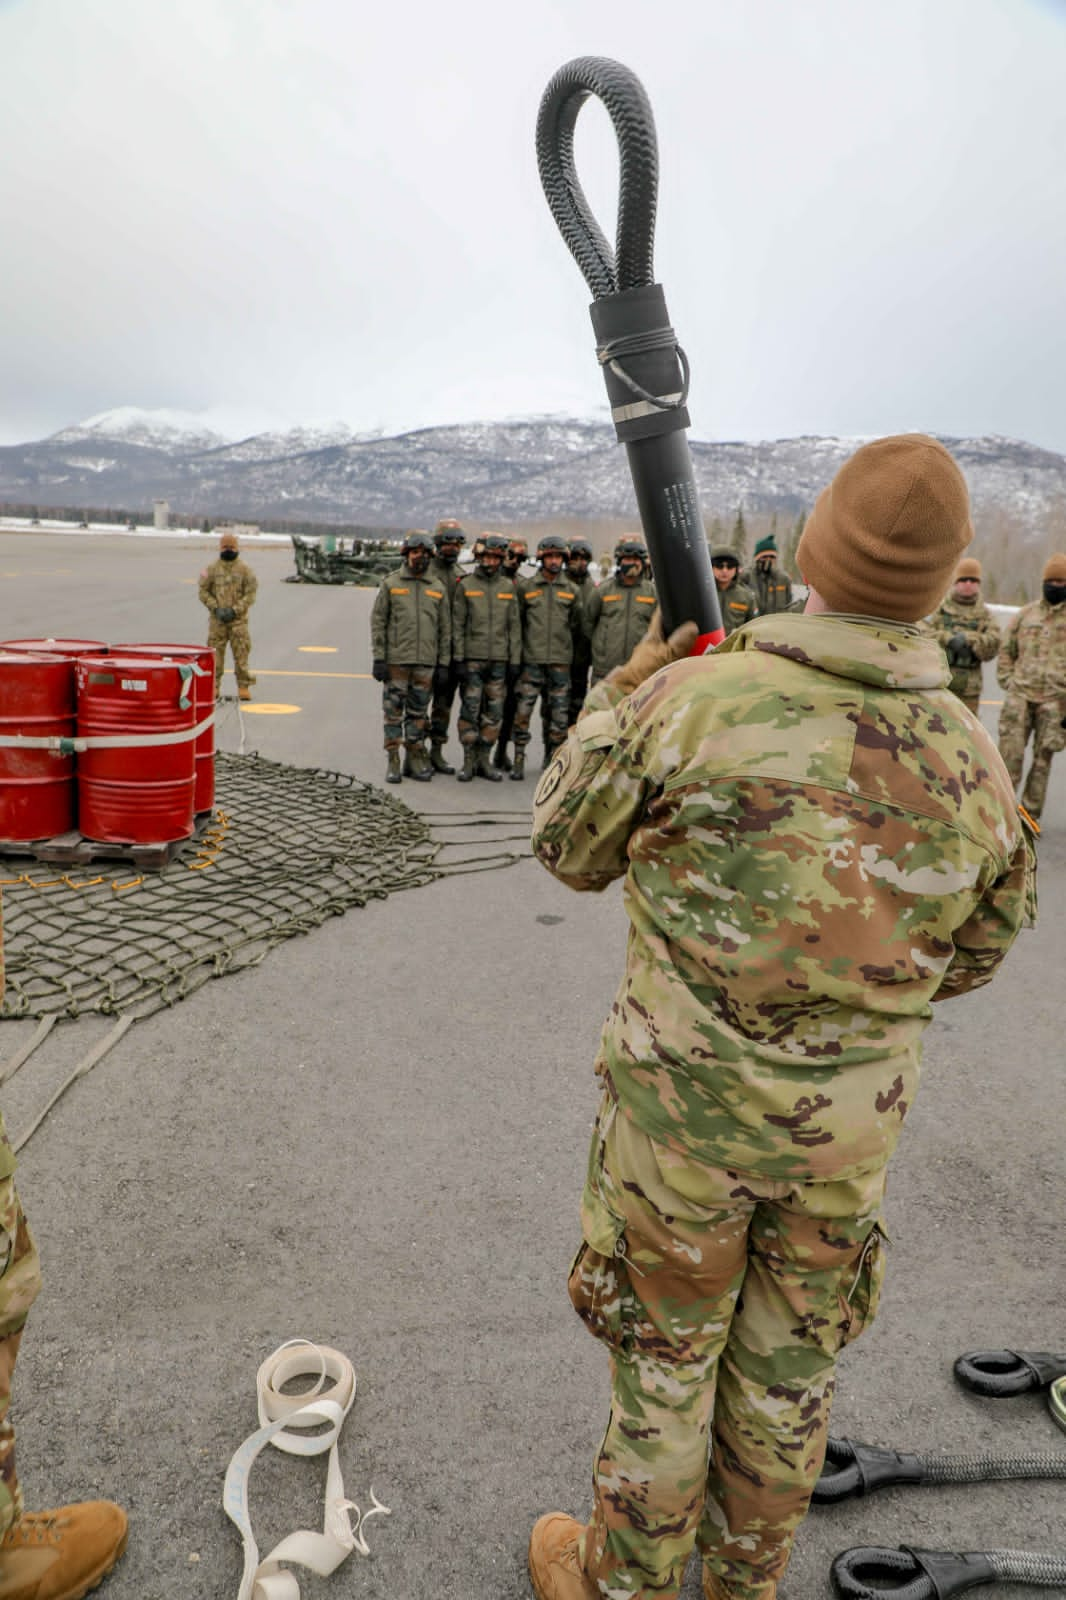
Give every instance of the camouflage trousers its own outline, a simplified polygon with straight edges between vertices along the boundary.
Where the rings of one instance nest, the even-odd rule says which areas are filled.
[[[251,642],[248,621],[222,623],[212,616],[209,623],[207,645],[215,650],[215,689],[216,695],[220,692],[225,666],[226,646],[230,646],[232,653],[236,678],[239,686],[250,686],[255,680],[249,669]]]
[[[1026,746],[1031,736],[1033,741],[1032,759],[1022,796],[1022,803],[1033,818],[1039,818],[1044,804],[1053,756],[1066,746],[1066,734],[1061,725],[1066,709],[1066,705],[1057,700],[1042,702],[1031,701],[1008,690],[1005,694],[999,724],[998,742],[1000,754],[1015,789],[1021,781]]]
[[[446,687],[433,693],[430,727],[430,742],[443,744],[447,742],[452,708],[459,685],[459,679],[456,665],[453,661],[448,668],[448,679]]]
[[[541,664],[525,663],[518,681],[514,729],[515,752],[524,751],[531,738],[530,725],[535,704],[539,695],[547,713],[543,720],[546,755],[567,740],[571,680],[569,664]]]
[[[14,1430],[8,1415],[11,1397],[13,1373],[26,1317],[40,1287],[40,1266],[35,1244],[20,1205],[13,1175],[0,1180],[0,1538],[22,1513],[22,1495],[16,1474]],[[10,1150],[0,1119],[0,1145],[10,1161]]]
[[[477,745],[479,741],[491,747],[500,736],[506,688],[506,663],[466,661],[466,678],[463,683],[458,723],[459,738],[464,747]]]
[[[434,668],[427,666],[401,665],[388,664],[389,677],[383,688],[384,744],[386,750],[398,749],[405,744],[424,743],[428,730],[428,712],[432,687]]]
[[[570,1271],[569,1292],[578,1315],[611,1352],[612,1409],[593,1472],[594,1510],[580,1550],[585,1571],[605,1595],[673,1600],[694,1545],[700,1550],[708,1592],[720,1600],[773,1600],[823,1462],[837,1355],[874,1319],[883,1271],[882,1237],[878,1221],[886,1171],[849,1181],[804,1183],[708,1168],[648,1138],[605,1095],[593,1137],[582,1207],[583,1243]]]

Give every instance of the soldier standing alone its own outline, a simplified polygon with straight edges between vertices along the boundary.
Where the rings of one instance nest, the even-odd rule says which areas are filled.
[[[959,563],[952,589],[930,621],[934,635],[945,651],[951,673],[950,689],[978,716],[982,683],[981,663],[991,660],[996,656],[1000,646],[999,629],[992,614],[980,599],[981,563],[974,558],[965,558]]]
[[[424,783],[432,778],[434,772],[424,746],[429,722],[429,703],[436,670],[451,663],[451,609],[445,589],[427,574],[435,543],[426,531],[409,530],[402,544],[403,566],[382,580],[371,613],[373,677],[383,685],[384,742],[387,755],[387,783],[400,783],[402,775]],[[401,773],[400,749],[406,749]]]
[[[200,574],[199,599],[209,612],[207,645],[215,650],[215,695],[220,696],[227,643],[231,648],[240,701],[251,701],[250,687],[255,680],[249,669],[251,641],[247,614],[256,597],[257,581],[254,574],[239,556],[239,543],[236,533],[228,531],[221,535],[219,558]]]
[[[1044,805],[1052,757],[1066,746],[1066,583],[1066,554],[1053,554],[1043,570],[1043,598],[1022,608],[1007,627],[997,662],[998,679],[1005,692],[999,727],[999,750],[1015,788],[1021,782],[1026,745],[1031,737],[1033,742],[1032,760],[1021,801],[1031,817],[1039,819]]]

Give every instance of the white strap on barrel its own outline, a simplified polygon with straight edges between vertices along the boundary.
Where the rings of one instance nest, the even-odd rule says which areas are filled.
[[[116,749],[167,746],[195,740],[214,724],[215,716],[213,708],[203,720],[191,728],[155,734],[127,734],[79,737],[47,736],[0,735],[0,748],[43,749],[66,755],[98,749]]]
[[[299,1339],[285,1342],[262,1363],[257,1374],[259,1430],[249,1436],[234,1454],[225,1473],[223,1509],[241,1533],[244,1544],[244,1567],[237,1600],[299,1600],[299,1585],[294,1575],[280,1566],[281,1561],[294,1562],[322,1576],[332,1573],[354,1549],[364,1556],[370,1553],[362,1530],[366,1520],[375,1515],[390,1513],[371,1492],[372,1508],[364,1513],[345,1497],[337,1450],[339,1432],[355,1398],[356,1376],[350,1360],[335,1349]],[[288,1535],[261,1561],[252,1531],[248,1507],[248,1478],[256,1458],[267,1444],[292,1455],[313,1456],[329,1451],[323,1533],[301,1530]],[[287,1396],[282,1387],[296,1377],[315,1376],[312,1390]],[[323,1427],[326,1431],[310,1434],[290,1430]]]

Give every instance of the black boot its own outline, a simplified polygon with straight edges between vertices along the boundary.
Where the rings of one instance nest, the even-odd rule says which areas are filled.
[[[455,767],[447,762],[443,754],[443,743],[434,740],[431,744],[429,760],[433,772],[449,775],[455,774]]]
[[[501,772],[511,771],[512,763],[506,751],[506,744],[501,740],[496,746],[492,759],[492,765]]]
[[[468,744],[464,749],[464,758],[463,769],[458,775],[458,781],[464,783],[470,783],[477,774],[477,754],[476,747]]]

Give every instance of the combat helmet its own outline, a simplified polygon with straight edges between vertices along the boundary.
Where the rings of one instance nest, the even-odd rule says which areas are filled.
[[[591,544],[586,540],[582,538],[578,538],[570,541],[569,552],[571,558],[576,557],[584,557],[590,561],[593,559],[593,552]]]
[[[434,540],[426,530],[415,529],[406,531],[401,547],[401,554],[405,555],[415,549],[424,549],[431,553],[434,549]]]
[[[502,556],[509,549],[510,543],[507,537],[497,533],[486,533],[483,537],[483,544],[485,549],[500,552]]]
[[[614,558],[616,566],[620,566],[625,559],[636,559],[643,563],[647,561],[648,555],[646,547],[642,541],[635,537],[630,536],[619,539],[614,548]]]
[[[539,561],[545,553],[558,552],[565,557],[568,551],[567,541],[561,536],[557,534],[547,534],[538,541],[536,553]]]
[[[437,548],[446,543],[452,543],[465,544],[466,540],[462,527],[458,520],[449,518],[440,520],[437,525],[434,533],[432,542]]]

